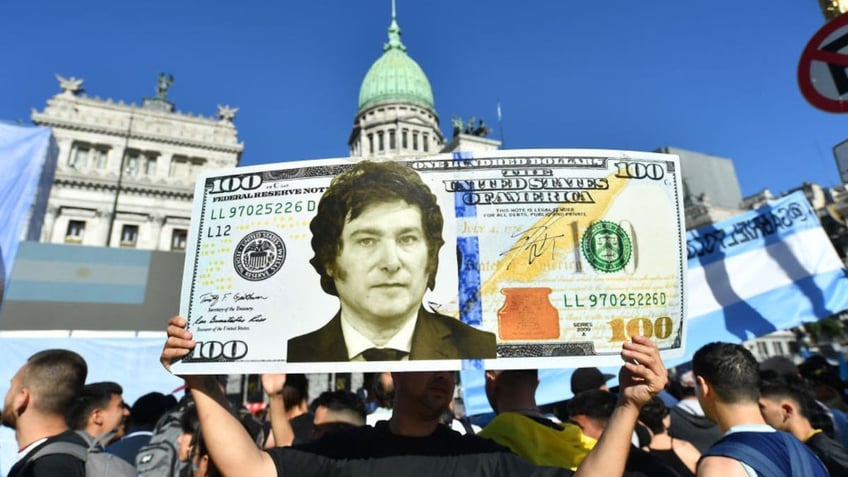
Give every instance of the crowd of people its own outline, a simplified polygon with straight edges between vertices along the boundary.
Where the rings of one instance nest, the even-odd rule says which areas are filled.
[[[189,390],[181,401],[154,391],[126,405],[120,384],[112,382],[85,383],[87,366],[80,356],[68,350],[46,350],[31,356],[14,376],[3,404],[2,423],[13,429],[21,451],[8,476],[87,475],[86,461],[69,453],[44,451],[59,442],[80,446],[92,453],[115,455],[111,475],[174,476],[263,475],[376,475],[392,472],[407,475],[447,475],[750,476],[848,476],[845,388],[836,367],[816,355],[798,366],[786,358],[758,363],[742,345],[712,342],[696,352],[688,372],[667,372],[652,341],[638,337],[623,347],[618,386],[610,391],[606,383],[611,377],[589,367],[575,371],[572,384],[577,393],[561,406],[539,406],[534,397],[540,379],[536,370],[487,370],[484,389],[496,416],[482,427],[473,426],[453,409],[456,374],[452,372],[377,373],[370,392],[326,391],[308,403],[308,382],[303,375],[268,374],[261,377],[268,404],[257,416],[233,406],[224,396],[225,384],[220,376],[184,376]],[[181,318],[173,318],[161,360],[166,366],[194,346]],[[173,448],[173,462],[152,467],[150,459],[160,459],[154,450]],[[174,420],[174,431],[168,434],[168,420]]]

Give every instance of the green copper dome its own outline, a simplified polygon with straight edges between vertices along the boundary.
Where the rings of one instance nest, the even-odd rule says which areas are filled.
[[[373,64],[367,73],[361,85],[359,97],[359,111],[381,102],[403,101],[420,105],[434,110],[434,103],[432,91],[429,81],[420,66],[406,54],[406,48],[400,40],[401,33],[393,11],[391,24],[388,30],[388,43],[384,44],[382,56]]]

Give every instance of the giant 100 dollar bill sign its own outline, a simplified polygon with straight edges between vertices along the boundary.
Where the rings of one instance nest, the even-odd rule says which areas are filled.
[[[415,357],[418,329],[434,315],[456,320],[496,337],[496,354],[479,356],[490,369],[615,365],[623,342],[636,333],[654,338],[665,356],[677,356],[685,343],[683,225],[678,158],[672,155],[604,150],[530,150],[431,156],[403,161],[434,193],[445,223],[434,286],[424,295],[412,338],[412,352],[397,360],[363,361],[361,357],[323,358],[317,353],[305,361],[286,358],[290,339],[321,330],[314,349],[345,348],[349,333],[338,324],[346,312],[338,297],[326,293],[310,261],[313,257],[311,222],[333,178],[358,165],[349,159],[284,163],[209,172],[198,179],[180,309],[198,345],[175,369],[183,373],[350,371],[459,369],[480,361]],[[458,330],[443,337],[454,346]]]

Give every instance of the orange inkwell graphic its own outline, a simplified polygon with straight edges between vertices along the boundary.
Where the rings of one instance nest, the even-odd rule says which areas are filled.
[[[560,337],[558,312],[550,302],[548,297],[553,289],[541,287],[537,288],[507,288],[500,290],[506,297],[505,302],[498,312],[499,338],[506,340],[556,339]]]

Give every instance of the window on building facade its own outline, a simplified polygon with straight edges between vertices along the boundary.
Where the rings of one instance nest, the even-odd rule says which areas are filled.
[[[384,151],[384,136],[382,131],[378,131],[378,149],[380,152]]]
[[[428,136],[427,134],[423,134],[422,137],[423,152],[427,152],[429,151]]]
[[[145,174],[149,176],[153,176],[156,174],[157,160],[156,156],[148,156],[146,162]]]
[[[407,142],[408,131],[409,130],[405,129],[402,132],[402,147],[403,149],[407,149],[408,147],[408,140]]]
[[[417,132],[413,132],[412,137],[413,141],[412,142],[412,146],[413,150],[418,150],[418,134]]]
[[[195,179],[200,172],[205,168],[206,163],[206,159],[200,158],[192,158],[190,167],[189,176],[191,179]]]
[[[72,149],[71,154],[68,161],[68,165],[74,168],[81,169],[87,167],[90,152],[90,148],[88,145],[80,144],[75,144]]]
[[[126,224],[122,226],[121,235],[120,246],[135,247],[137,242],[139,226],[137,225]]]
[[[189,177],[189,159],[185,156],[176,155],[172,157],[169,170],[169,176],[174,177]]]
[[[180,229],[174,228],[172,234],[171,250],[181,251],[186,249],[187,237],[187,229]]]
[[[761,356],[762,357],[768,357],[769,355],[768,349],[766,343],[762,341],[759,341],[755,344],[757,344],[757,348],[758,352]]]
[[[372,154],[374,153],[374,147],[373,138],[373,134],[368,134],[367,137],[369,153]]]
[[[96,148],[92,150],[92,161],[97,169],[105,169],[108,164],[108,154],[107,150]]]
[[[126,153],[126,158],[124,166],[124,174],[131,176],[135,176],[139,173],[140,160],[141,160],[139,151],[130,151]]]
[[[65,243],[81,243],[83,239],[84,235],[86,222],[81,220],[69,220],[68,225],[66,230]]]
[[[783,355],[785,354],[784,350],[783,343],[779,341],[775,341],[773,342],[772,343],[772,347],[775,355]]]
[[[389,149],[393,151],[396,149],[396,134],[394,129],[393,129],[389,131]]]

